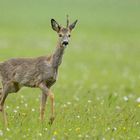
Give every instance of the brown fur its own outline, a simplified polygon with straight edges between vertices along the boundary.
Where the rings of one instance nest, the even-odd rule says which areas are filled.
[[[42,121],[44,117],[45,106],[47,98],[47,96],[50,96],[51,102],[51,108],[52,112],[51,119],[49,120],[53,121],[54,119],[54,96],[52,92],[51,93],[50,88],[56,81],[58,70],[58,68],[62,61],[62,57],[67,44],[68,44],[69,38],[68,34],[70,34],[70,29],[68,28],[62,28],[56,21],[52,19],[51,24],[52,22],[52,27],[58,34],[62,34],[62,35],[59,39],[58,44],[55,51],[52,55],[48,56],[43,56],[36,58],[16,58],[8,60],[2,63],[0,63],[0,76],[2,84],[2,89],[0,89],[0,110],[1,112],[2,110],[4,118],[6,124],[7,123],[6,118],[6,116],[4,112],[4,103],[6,98],[9,93],[18,92],[22,87],[26,86],[24,87],[40,88],[42,91],[41,103],[40,110],[40,117]]]

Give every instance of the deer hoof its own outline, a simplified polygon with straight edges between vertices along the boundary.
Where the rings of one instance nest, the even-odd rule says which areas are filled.
[[[49,121],[49,124],[52,125],[54,121],[55,117],[51,117]]]

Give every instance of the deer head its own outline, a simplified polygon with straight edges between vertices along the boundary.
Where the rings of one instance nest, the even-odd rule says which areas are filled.
[[[64,47],[65,48],[69,43],[70,38],[71,36],[71,32],[74,28],[78,20],[75,21],[71,24],[69,24],[69,20],[67,15],[67,23],[66,27],[63,27],[58,24],[54,19],[51,19],[51,23],[52,29],[58,33],[59,39],[60,47]]]

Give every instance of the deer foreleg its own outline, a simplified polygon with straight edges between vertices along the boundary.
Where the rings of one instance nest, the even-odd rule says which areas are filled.
[[[54,120],[55,116],[54,115],[54,95],[50,90],[49,93],[51,104],[51,113],[50,122],[48,123],[52,124]]]
[[[49,90],[46,86],[45,84],[40,84],[40,86],[39,86],[42,91],[41,101],[40,108],[40,120],[43,121],[44,119],[45,108],[48,95],[49,95]]]
[[[41,98],[40,111],[40,120],[43,121],[44,119],[45,108],[47,99],[47,95],[43,93],[42,94]]]
[[[54,95],[50,90],[49,93],[51,104],[51,113],[50,122],[48,123],[52,124],[54,120],[55,116],[54,115]]]

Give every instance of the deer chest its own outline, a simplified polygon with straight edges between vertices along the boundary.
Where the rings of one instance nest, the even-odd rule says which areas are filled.
[[[50,75],[45,81],[46,81],[46,85],[49,87],[50,87],[56,82],[57,78],[57,71],[54,71],[53,74]]]
[[[56,69],[52,67],[47,67],[46,71],[44,71],[42,76],[44,81],[46,82],[46,85],[50,87],[51,86],[56,82],[57,78],[57,69]]]

